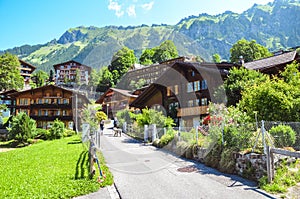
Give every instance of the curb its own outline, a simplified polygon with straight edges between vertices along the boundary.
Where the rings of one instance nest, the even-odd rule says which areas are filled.
[[[112,199],[122,199],[115,183],[112,185],[107,187],[107,189],[111,198]]]

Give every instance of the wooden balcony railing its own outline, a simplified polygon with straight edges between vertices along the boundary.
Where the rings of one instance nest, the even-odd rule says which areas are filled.
[[[208,106],[198,106],[194,107],[180,108],[179,108],[177,113],[177,117],[192,116],[198,116],[202,114],[206,114],[208,110]]]

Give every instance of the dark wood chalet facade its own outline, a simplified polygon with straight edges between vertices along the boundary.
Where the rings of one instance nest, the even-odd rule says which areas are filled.
[[[19,59],[20,65],[20,73],[21,75],[24,79],[24,89],[26,89],[30,88],[29,82],[31,78],[32,74],[36,68],[36,67],[24,61]]]
[[[82,95],[74,93],[72,91],[64,89],[60,87],[52,85],[48,85],[41,87],[37,88],[13,93],[9,95],[14,101],[12,107],[15,111],[14,112],[14,116],[21,112],[25,112],[33,119],[37,121],[37,127],[46,129],[51,127],[52,123],[56,118],[64,122],[65,126],[68,128],[75,129],[74,122],[76,121],[75,117],[76,107],[78,112],[80,112],[80,109],[89,101],[86,97]],[[77,107],[75,104],[77,101]]]
[[[193,63],[179,62],[173,64],[169,69],[158,78],[156,82],[152,84],[139,95],[129,106],[141,109],[146,107],[164,111],[167,115],[172,117],[179,126],[191,127],[199,125],[201,119],[208,114],[208,105],[209,101],[220,102],[218,98],[214,98],[213,94],[218,87],[223,84],[223,80],[227,77],[229,71],[233,64],[229,63],[201,63],[195,62]],[[227,100],[224,92],[224,96],[221,96],[222,101]]]

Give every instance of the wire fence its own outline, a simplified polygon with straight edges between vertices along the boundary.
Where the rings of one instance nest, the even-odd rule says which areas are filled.
[[[208,148],[218,143],[227,148],[234,148],[240,151],[246,150],[251,151],[258,151],[263,152],[266,146],[270,146],[278,148],[289,148],[292,150],[300,150],[300,122],[279,122],[259,121],[259,122],[239,124],[234,123],[232,124],[227,124],[217,123],[195,127],[176,127],[172,128],[176,138],[176,142],[185,142],[190,145],[196,145],[204,148]],[[153,139],[160,139],[170,130],[166,128],[156,128],[154,137],[152,132],[145,136],[145,127],[140,127],[134,124],[129,124],[126,128],[126,133],[141,140],[155,141]]]

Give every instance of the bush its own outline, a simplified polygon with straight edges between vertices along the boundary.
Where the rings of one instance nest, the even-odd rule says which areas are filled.
[[[174,139],[175,133],[176,132],[172,129],[169,129],[166,134],[161,137],[159,144],[160,147],[166,146],[170,141]]]
[[[37,128],[36,130],[36,134],[35,138],[37,139],[41,139],[46,140],[50,138],[50,134],[49,130],[40,128]]]
[[[26,113],[22,112],[17,115],[18,116],[13,117],[11,122],[11,126],[12,127],[8,128],[9,132],[9,137],[10,139],[14,139],[20,142],[26,143],[28,139],[32,138],[35,136],[36,132],[36,124],[35,120],[31,119]]]
[[[296,140],[296,134],[294,130],[289,126],[285,125],[279,125],[275,127],[272,127],[269,131],[269,132],[274,138],[276,142],[275,145],[278,147],[283,147],[292,146],[295,144]]]
[[[63,135],[65,137],[69,137],[76,134],[77,133],[73,130],[69,129],[65,129]]]
[[[63,137],[65,129],[64,124],[63,122],[57,119],[53,122],[53,124],[49,131],[50,132],[50,136],[49,139],[59,139]]]

